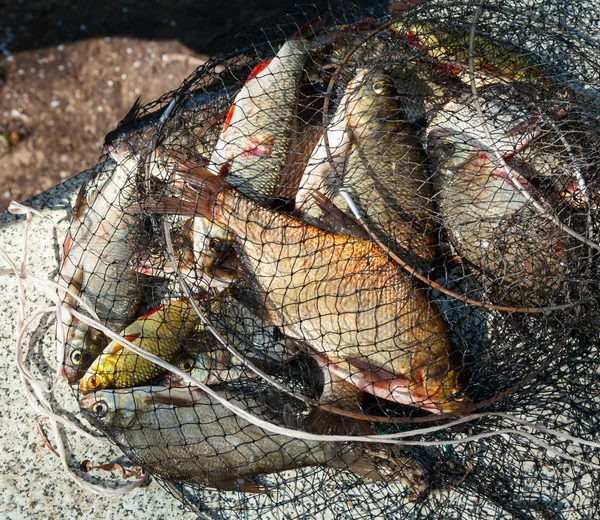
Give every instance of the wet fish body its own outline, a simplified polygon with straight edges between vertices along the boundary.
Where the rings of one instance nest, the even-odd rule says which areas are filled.
[[[532,106],[530,95],[510,85],[490,85],[479,89],[475,100],[472,93],[464,94],[440,107],[432,118],[428,126],[430,132],[438,128],[446,129],[454,133],[462,133],[467,134],[484,148],[496,150],[500,155],[509,156],[523,148],[540,133],[539,114]],[[482,119],[478,111],[477,102],[481,111]]]
[[[331,234],[290,217],[264,209],[229,186],[225,181],[200,168],[189,173],[188,214],[195,211],[228,227],[235,234],[236,250],[246,272],[250,273],[267,320],[288,336],[305,342],[334,362],[346,362],[363,367],[362,373],[379,374],[380,380],[373,384],[365,384],[365,391],[378,392],[389,399],[435,411],[459,409],[464,406],[458,380],[458,372],[445,323],[429,301],[426,290],[401,270],[375,244],[344,235]],[[181,211],[181,201],[174,201],[173,208],[167,199],[153,206],[161,212]]]
[[[283,365],[295,357],[298,352],[297,348],[284,338],[277,334],[274,327],[264,321],[246,305],[234,297],[231,290],[224,290],[220,294],[201,300],[198,305],[211,323],[228,343],[254,363],[262,361]],[[206,330],[200,325],[199,330],[187,344],[185,349],[174,364],[208,385],[241,377],[251,377],[255,374],[250,371],[214,337],[210,331]],[[170,386],[188,385],[181,377],[171,373],[170,378]]]
[[[433,58],[451,74],[458,76],[464,82],[470,86],[471,76],[469,63],[470,49],[470,32],[457,28],[446,26],[435,27],[422,23],[408,25],[403,22],[398,22],[389,27],[392,33],[403,37],[416,48],[424,52]],[[476,34],[473,41],[473,49],[472,58],[474,69],[474,78],[477,87],[497,83],[512,81],[538,85],[543,83],[542,74],[533,62],[515,48],[511,46],[480,35]]]
[[[306,441],[271,433],[248,422],[227,409],[215,399],[198,390],[176,389],[165,387],[144,387],[131,390],[102,390],[81,399],[81,408],[114,437],[135,461],[151,472],[168,479],[195,483],[225,490],[265,492],[256,479],[262,475],[313,466],[326,466],[347,468],[369,478],[380,480],[390,478],[383,464],[378,470],[367,450],[358,444]],[[225,391],[218,394],[233,404],[248,410],[254,415],[269,420],[276,414],[262,399],[258,401],[248,397],[242,401],[236,400],[235,395]],[[423,476],[415,463],[409,460],[397,460],[405,465],[405,473],[393,478],[412,479],[412,484],[423,488]]]
[[[171,302],[158,308],[139,318],[120,333],[126,339],[143,349],[170,363],[174,360],[186,339],[193,335],[200,321],[189,301],[185,299]],[[164,369],[132,352],[117,341],[112,341],[91,365],[79,383],[79,389],[82,394],[104,388],[127,388],[146,383],[159,375]]]
[[[261,62],[255,68],[234,100],[211,158],[209,169],[216,174],[225,166],[228,181],[254,200],[263,203],[269,203],[280,184],[280,173],[285,163],[296,124],[296,114],[301,82],[305,66],[310,54],[310,43],[300,39],[286,41],[273,59]]]
[[[346,110],[347,127],[352,136],[353,143],[346,161],[343,185],[374,232],[392,249],[399,249],[412,260],[414,256],[427,262],[434,259],[435,243],[432,235],[433,197],[433,188],[426,165],[426,156],[420,142],[409,123],[405,119],[404,113],[391,77],[381,72],[370,72],[364,69],[354,78],[349,87],[352,91]],[[344,198],[339,195],[332,200],[341,209],[350,212]]]
[[[98,168],[97,173],[80,191],[74,208],[68,233],[64,243],[59,273],[58,283],[74,292],[95,311],[102,324],[114,330],[119,330],[133,321],[143,302],[145,293],[149,285],[148,279],[131,269],[129,263],[132,256],[140,227],[139,216],[126,213],[126,208],[135,201],[135,185],[137,161],[130,159],[115,163],[109,159]],[[72,316],[65,316],[62,325],[65,329],[66,350],[62,365],[63,372],[70,383],[76,382],[85,372],[94,359],[109,342],[103,333],[82,323]],[[63,304],[68,307],[85,312],[72,296],[66,294]]]
[[[439,211],[452,242],[459,255],[473,265],[487,280],[487,286],[496,299],[507,305],[528,306],[549,305],[564,298],[565,285],[572,246],[566,236],[555,224],[544,218],[510,181],[505,167],[494,160],[493,154],[479,147],[469,136],[437,129],[429,135],[430,149],[438,164],[436,176]],[[535,196],[537,191],[514,169],[513,174],[522,181],[527,190]]]

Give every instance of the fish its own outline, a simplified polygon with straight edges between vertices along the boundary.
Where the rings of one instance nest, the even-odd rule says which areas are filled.
[[[260,61],[251,72],[232,104],[213,152],[208,168],[213,174],[223,173],[230,183],[248,196],[260,203],[269,204],[280,183],[280,173],[285,164],[297,123],[296,115],[301,83],[306,65],[314,46],[309,42],[302,39],[292,39],[286,41],[273,59]]]
[[[119,330],[128,325],[135,319],[143,304],[148,290],[151,286],[150,279],[131,268],[130,261],[135,250],[142,224],[139,215],[127,213],[127,208],[136,201],[137,160],[129,156],[118,162],[110,159],[100,164],[92,178],[81,188],[74,206],[67,235],[63,244],[57,284],[69,289],[94,310],[102,324],[114,330]],[[61,327],[65,332],[65,351],[61,366],[61,372],[71,385],[79,380],[97,356],[108,345],[109,340],[100,330],[88,326],[68,313],[64,313],[62,321],[57,326],[57,337],[61,338]],[[63,303],[65,307],[88,314],[71,294],[64,294]]]
[[[225,341],[253,363],[262,367],[264,363],[271,365],[286,365],[299,354],[296,345],[285,339],[246,304],[236,298],[233,286],[215,295],[211,295],[198,302],[199,307]],[[207,384],[213,384],[242,377],[255,377],[254,373],[246,368],[245,364],[231,353],[226,347],[219,343],[211,332],[200,325],[198,331],[186,344],[185,348],[176,360],[175,365]],[[189,384],[176,374],[169,374],[169,386],[184,386]]]
[[[183,212],[188,216],[199,215],[216,221],[231,229],[240,262],[264,312],[265,320],[291,338],[304,342],[317,352],[326,355],[332,362],[349,363],[361,390],[382,395],[389,400],[417,407],[434,413],[461,411],[468,403],[459,378],[460,368],[457,364],[445,322],[428,298],[427,290],[393,262],[376,244],[349,236],[330,233],[294,218],[262,207],[204,168],[198,167],[181,174],[187,176],[187,187],[183,193],[185,200],[164,198],[150,203],[153,211],[161,213]]]
[[[417,136],[405,118],[401,103],[391,77],[384,72],[361,69],[350,82],[340,103],[328,132],[331,162],[327,159],[326,146],[322,138],[308,163],[296,201],[298,214],[307,222],[332,231],[337,229],[326,225],[328,218],[313,194],[317,191],[331,200],[334,206],[353,217],[347,202],[340,192],[343,187],[350,196],[372,229],[388,246],[399,252],[414,265],[423,265],[432,262],[435,252],[435,243],[432,226],[433,204],[433,188],[428,176],[425,153]]]
[[[471,77],[469,62],[470,50],[470,32],[457,27],[445,26],[434,27],[425,23],[408,24],[402,20],[390,25],[390,32],[394,35],[402,37],[415,48],[425,53],[434,59],[450,74],[457,76],[465,83],[470,85]],[[544,84],[544,75],[531,59],[515,46],[477,34],[473,38],[472,58],[474,70],[473,77],[477,87],[510,81],[534,85]]]
[[[198,160],[208,161],[219,136],[220,128],[225,119],[229,102],[236,88],[237,82],[235,74],[223,73],[211,83],[186,94],[179,104],[180,116],[163,121],[166,106],[143,115],[138,100],[114,131],[106,135],[103,153],[118,162],[128,155],[137,159],[141,168],[149,167],[149,176],[167,185],[167,190],[176,194],[177,180],[166,166],[165,156],[174,148],[185,149]],[[186,234],[178,234],[179,229],[185,227],[185,221],[173,222],[171,226],[175,236],[174,249],[179,257],[178,270],[187,277],[196,278],[210,286],[218,289],[227,286],[235,277],[235,259],[231,257],[227,231],[217,225],[206,221],[198,231],[196,248],[190,251]],[[140,255],[138,265],[134,267],[139,273],[161,277],[171,277],[174,272],[164,247],[155,247],[150,254]],[[154,151],[149,149],[160,122],[166,125],[156,142]],[[148,153],[152,153],[151,160],[147,161]]]
[[[565,296],[573,245],[564,232],[541,214],[517,189],[510,179],[507,170],[510,166],[501,163],[479,143],[463,133],[454,133],[448,130],[436,129],[429,133],[429,149],[437,165],[435,178],[439,211],[451,241],[459,255],[477,270],[485,278],[488,291],[497,301],[504,304],[529,307],[550,305]],[[517,170],[512,169],[513,174],[524,188],[552,215],[553,210]]]
[[[347,89],[340,102],[326,130],[326,135],[321,136],[317,144],[314,148],[307,163],[300,181],[298,191],[296,195],[294,213],[308,223],[318,226],[323,226],[325,219],[325,213],[313,197],[315,191],[330,199],[340,182],[343,172],[347,154],[351,144],[350,136],[346,128],[345,112],[351,91]]]
[[[119,333],[127,340],[168,362],[172,362],[180,351],[184,341],[195,333],[200,320],[188,299],[181,299],[163,305],[139,318]],[[148,382],[161,374],[164,369],[132,352],[118,342],[113,340],[94,361],[80,381],[78,386],[80,393],[84,395],[90,392],[106,388],[128,388]]]
[[[383,72],[363,69],[354,77],[349,86],[351,93],[346,109],[347,130],[351,135],[352,145],[346,160],[342,184],[375,234],[392,249],[400,250],[403,256],[415,263],[431,263],[435,254],[435,239],[433,235],[433,186],[429,176],[425,152],[415,132],[407,121],[391,77]],[[350,215],[350,210],[344,198],[338,193],[332,200],[335,205]]]
[[[390,457],[384,450],[374,453],[373,448],[353,442],[338,443],[298,439],[268,432],[231,412],[214,398],[197,389],[161,387],[140,387],[126,390],[102,390],[83,397],[80,401],[80,408],[92,422],[111,435],[129,456],[148,471],[165,479],[198,484],[221,490],[260,493],[269,492],[269,488],[261,484],[260,477],[284,471],[318,466],[344,469],[376,481],[402,481],[421,493],[427,486],[427,479],[419,464],[404,455]],[[245,395],[241,401],[235,397],[239,394],[224,389],[216,393],[222,398],[264,420],[279,422],[289,409],[298,411],[294,416],[301,417],[301,404],[292,398],[287,399],[286,406],[280,406],[281,394],[272,392],[267,395]],[[278,406],[270,406],[270,396],[276,397]]]
[[[588,160],[595,152],[595,143],[587,140],[596,133],[587,122],[575,119],[568,122],[555,122],[551,125],[542,125],[538,134],[524,147],[518,150],[511,156],[507,158],[507,163],[522,171],[529,182],[534,181],[541,192],[556,205],[578,211],[585,211],[589,207],[593,212],[599,208],[600,196],[596,179],[598,178],[596,162]]]
[[[136,271],[146,275],[165,278],[174,272],[167,250],[164,237],[159,234],[152,234],[151,242],[143,245],[142,251],[137,251],[133,261],[132,266]],[[193,219],[186,219],[174,222],[170,229],[170,236],[177,270],[182,273],[187,273],[192,272],[195,268],[195,260],[193,246]]]
[[[476,101],[472,93],[466,93],[439,106],[427,127],[428,132],[441,128],[457,133],[466,133],[487,149],[493,149],[504,157],[509,157],[525,147],[542,132],[539,111],[532,107],[532,99],[529,92],[518,89],[512,84],[493,84],[478,89]],[[481,111],[481,116],[478,111],[477,102]]]
[[[213,82],[188,93],[180,103],[181,117],[172,118],[167,121],[169,132],[163,131],[157,143],[159,146],[191,148],[196,156],[202,157],[208,161],[219,135],[219,129],[226,117],[227,106],[236,86],[235,75],[224,74]],[[164,118],[166,106],[144,114],[139,97],[124,118],[113,131],[109,132],[105,137],[103,153],[112,156],[112,150],[118,150],[125,142],[131,153],[140,157],[146,155],[155,135],[158,125]]]

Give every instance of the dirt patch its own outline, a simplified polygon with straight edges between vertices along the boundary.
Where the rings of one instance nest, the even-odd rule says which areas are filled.
[[[248,2],[232,1],[222,7],[208,2],[193,2],[189,0],[132,2],[124,1],[93,2],[86,0],[76,3],[66,0],[30,0],[26,8],[17,2],[3,6],[0,30],[0,211],[5,210],[10,200],[22,201],[94,165],[98,159],[105,135],[122,119],[139,95],[146,103],[175,88],[208,56],[230,45],[229,38],[264,19],[294,9],[295,1],[260,0]],[[317,2],[322,11],[327,7],[327,2]]]
[[[6,79],[0,90],[0,180],[0,210],[4,210],[10,200],[23,200],[93,165],[97,161],[105,136],[126,113],[139,95],[143,101],[149,101],[178,86],[206,57],[194,54],[181,44],[173,41],[151,42],[127,38],[96,38],[90,40],[54,47],[40,51],[18,53],[7,57],[3,64]]]

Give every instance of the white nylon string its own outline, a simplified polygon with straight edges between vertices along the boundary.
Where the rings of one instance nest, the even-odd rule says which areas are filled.
[[[21,265],[18,267],[4,250],[0,249],[0,258],[10,266],[0,270],[1,276],[12,276],[17,280],[18,299],[16,351],[16,361],[21,381],[21,388],[28,402],[37,413],[50,419],[55,443],[64,470],[70,479],[86,490],[108,498],[122,496],[146,482],[145,478],[116,489],[92,484],[76,475],[68,466],[65,447],[60,434],[59,424],[72,429],[94,442],[110,442],[94,436],[69,420],[55,413],[47,397],[52,391],[35,377],[24,364],[23,339],[30,326],[43,314],[53,312],[59,317],[64,311],[71,314],[85,324],[98,329],[133,352],[173,373],[177,374],[185,381],[199,388],[216,401],[250,423],[272,433],[305,440],[331,442],[358,442],[396,444],[411,446],[437,446],[462,444],[500,435],[512,435],[521,437],[557,456],[599,470],[599,465],[565,453],[531,433],[513,428],[505,428],[456,439],[429,441],[407,439],[446,430],[460,424],[486,417],[498,417],[559,439],[594,448],[600,448],[600,443],[577,438],[560,431],[544,427],[505,413],[479,413],[459,418],[444,424],[392,434],[364,436],[318,435],[298,430],[289,429],[266,421],[233,404],[213,390],[187,373],[135,345],[100,323],[92,309],[76,294],[59,284],[30,275],[27,271],[28,237],[31,215],[46,218],[35,210],[28,211],[26,206],[14,204],[10,208],[25,217]],[[25,279],[32,282],[55,302],[55,306],[39,309],[26,318],[25,306],[27,299],[24,284]],[[62,299],[67,292],[93,318],[62,304]]]
[[[23,228],[22,258],[19,269],[4,249],[0,248],[0,258],[10,266],[0,271],[0,276],[13,276],[17,283],[18,303],[16,322],[16,340],[15,344],[16,364],[19,374],[21,391],[31,408],[38,414],[47,418],[50,422],[55,448],[60,459],[62,467],[69,479],[85,490],[107,498],[116,498],[126,494],[148,481],[145,477],[123,486],[116,488],[92,484],[74,473],[69,466],[67,459],[67,453],[61,434],[60,425],[72,429],[94,443],[111,444],[108,439],[95,436],[86,431],[66,417],[56,414],[48,398],[52,393],[54,385],[49,388],[44,381],[37,379],[24,364],[23,340],[30,326],[41,316],[47,313],[54,312],[59,313],[62,307],[56,291],[59,285],[48,281],[29,276],[27,270],[29,229],[32,215],[49,220],[55,228],[56,224],[37,211],[20,204],[13,202],[9,207],[9,211],[26,217]],[[35,287],[46,288],[51,298],[56,300],[58,305],[37,310],[27,317],[26,308],[27,299],[24,284],[25,280],[36,281]],[[64,339],[61,344],[64,352]]]

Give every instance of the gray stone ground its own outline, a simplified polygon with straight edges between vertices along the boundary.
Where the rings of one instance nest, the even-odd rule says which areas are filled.
[[[21,391],[14,348],[14,333],[17,310],[17,285],[14,277],[2,276],[0,280],[0,305],[3,313],[0,322],[0,344],[5,351],[0,357],[0,469],[0,517],[8,520],[25,519],[58,519],[71,520],[94,517],[109,520],[120,518],[144,518],[150,520],[174,518],[185,520],[195,518],[194,514],[186,512],[178,501],[153,481],[148,488],[135,490],[127,496],[112,500],[94,495],[80,488],[63,472],[59,458],[53,455],[45,445],[37,429],[39,423],[52,440],[49,422],[36,414],[29,406]],[[66,217],[79,187],[88,175],[82,174],[26,202],[31,206],[40,210],[54,222],[60,222],[59,237],[50,224],[36,217],[30,231],[30,251],[27,268],[30,273],[41,278],[53,278],[58,266],[59,249],[67,224]],[[53,319],[42,318],[36,321],[25,343],[28,350],[26,364],[41,367],[57,366],[53,360],[54,344]],[[86,458],[99,464],[120,459],[121,454],[115,447],[98,446],[74,433],[68,433],[70,448],[74,455],[70,462],[73,467]],[[20,261],[24,219],[14,217],[6,212],[0,215],[0,246],[14,261]],[[56,392],[57,401],[56,409],[76,410],[77,404],[71,394],[67,384],[61,381]],[[32,284],[27,283],[28,312],[46,305],[50,302]],[[118,472],[111,472],[109,477],[117,481],[120,477]],[[88,475],[106,476],[104,472],[97,470]],[[6,267],[5,261],[0,261],[0,269]]]

